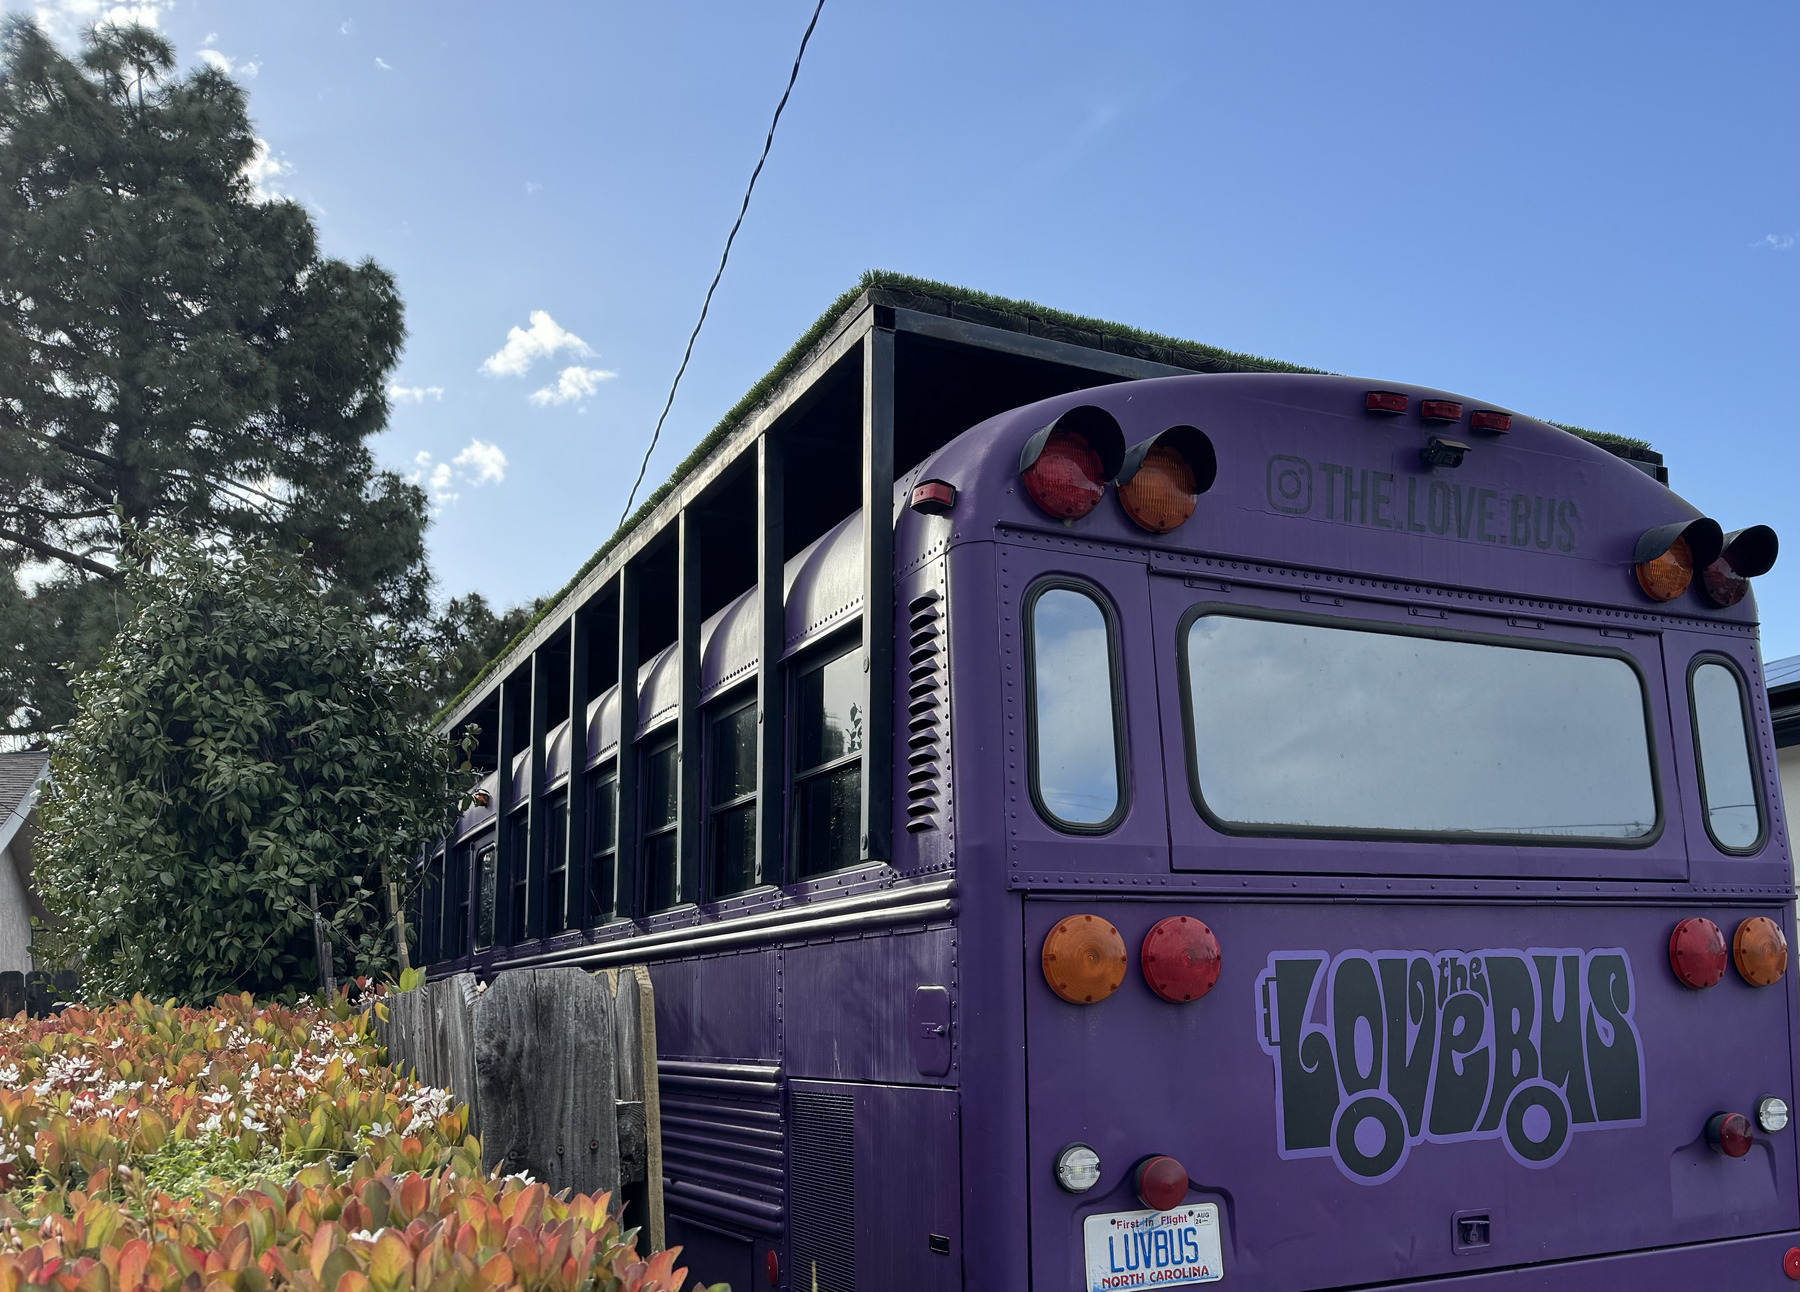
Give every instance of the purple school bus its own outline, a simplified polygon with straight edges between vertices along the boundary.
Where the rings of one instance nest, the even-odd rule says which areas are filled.
[[[654,977],[666,1231],[698,1276],[748,1289],[1390,1289],[1792,1288],[1800,1277],[1794,885],[1749,583],[1776,560],[1771,530],[1702,516],[1668,487],[1656,454],[1446,391],[1309,372],[908,280],[874,279],[838,305],[442,719],[478,726],[488,794],[435,859],[416,924],[433,971],[648,964]]]

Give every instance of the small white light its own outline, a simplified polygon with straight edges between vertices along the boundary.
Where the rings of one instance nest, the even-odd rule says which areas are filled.
[[[1763,1132],[1772,1134],[1785,1129],[1789,1122],[1790,1111],[1787,1103],[1779,1097],[1769,1096],[1760,1100],[1757,1109],[1757,1121]]]
[[[1100,1180],[1100,1158],[1094,1149],[1082,1143],[1072,1143],[1061,1150],[1056,1159],[1056,1174],[1059,1185],[1065,1190],[1072,1193],[1083,1193],[1093,1188]]]

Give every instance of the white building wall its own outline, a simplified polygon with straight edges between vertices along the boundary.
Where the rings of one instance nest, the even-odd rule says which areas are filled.
[[[1778,749],[1778,768],[1784,808],[1784,816],[1788,822],[1790,857],[1794,859],[1797,875],[1800,876],[1800,858],[1794,858],[1793,848],[1796,837],[1794,813],[1800,809],[1800,745],[1793,745]],[[1796,902],[1796,927],[1800,929],[1800,901]]]
[[[30,946],[31,934],[30,909],[26,891],[20,877],[20,870],[10,846],[0,851],[0,971],[17,970],[28,974],[32,969]]]

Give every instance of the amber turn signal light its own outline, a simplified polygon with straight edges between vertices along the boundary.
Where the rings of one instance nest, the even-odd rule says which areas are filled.
[[[1634,570],[1640,587],[1654,601],[1669,601],[1682,594],[1690,584],[1695,570],[1705,568],[1718,558],[1723,544],[1723,535],[1716,522],[1704,517],[1690,521],[1679,521],[1653,528],[1640,536],[1633,553]]]
[[[1734,936],[1732,946],[1733,959],[1740,975],[1752,986],[1761,987],[1774,985],[1784,977],[1788,963],[1788,949],[1785,937],[1779,925],[1769,917],[1751,917],[1741,922]]]
[[[1686,987],[1696,990],[1712,987],[1722,979],[1727,966],[1727,947],[1722,931],[1714,922],[1703,917],[1690,917],[1679,922],[1672,931],[1669,943],[1669,961],[1675,976]]]
[[[1159,534],[1169,533],[1192,516],[1199,496],[1210,488],[1217,475],[1216,455],[1210,439],[1195,427],[1182,425],[1169,428],[1128,449],[1117,477],[1118,497],[1129,518],[1142,529]]]
[[[1063,1000],[1076,1004],[1088,1004],[1104,1000],[1117,990],[1124,978],[1127,958],[1125,945],[1116,927],[1103,918],[1089,914],[1068,916],[1057,923],[1045,938],[1041,956],[1043,973],[1049,986]]]

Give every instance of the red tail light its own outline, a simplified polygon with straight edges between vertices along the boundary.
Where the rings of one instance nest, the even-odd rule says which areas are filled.
[[[1173,1003],[1193,1002],[1208,993],[1217,981],[1221,967],[1219,946],[1216,937],[1205,923],[1185,916],[1165,918],[1154,925],[1144,939],[1140,955],[1140,964],[1147,983],[1158,996]]]
[[[1748,1153],[1754,1141],[1753,1133],[1748,1119],[1743,1114],[1719,1112],[1706,1123],[1705,1134],[1709,1145],[1716,1151],[1733,1158],[1741,1158]]]
[[[1105,484],[1118,473],[1124,457],[1123,434],[1113,416],[1094,406],[1080,406],[1068,410],[1028,439],[1021,454],[1020,471],[1027,491],[1039,508],[1055,518],[1070,521],[1087,515],[1104,495]]]
[[[1405,413],[1408,406],[1408,396],[1397,392],[1383,391],[1370,391],[1366,393],[1365,404],[1366,411],[1393,414]]]
[[[1727,949],[1723,933],[1715,923],[1703,917],[1693,917],[1680,921],[1672,931],[1669,943],[1669,961],[1675,976],[1687,988],[1698,990],[1714,986],[1722,979],[1727,965]]]
[[[1476,410],[1471,415],[1471,429],[1500,433],[1510,432],[1510,414],[1491,410]]]
[[[1143,1205],[1155,1211],[1168,1211],[1181,1203],[1189,1189],[1189,1179],[1184,1167],[1176,1160],[1167,1156],[1152,1156],[1139,1163],[1133,1171],[1133,1188]]]
[[[1722,551],[1716,559],[1704,567],[1702,578],[1702,592],[1711,603],[1722,608],[1734,605],[1742,599],[1749,589],[1749,580],[1767,572],[1775,562],[1778,551],[1778,539],[1771,527],[1759,525],[1749,527],[1724,536]]]
[[[1463,411],[1463,406],[1460,402],[1444,400],[1422,400],[1420,416],[1423,420],[1452,422],[1460,421]]]
[[[1800,1280],[1800,1246],[1789,1248],[1784,1256],[1783,1269],[1789,1279]]]

